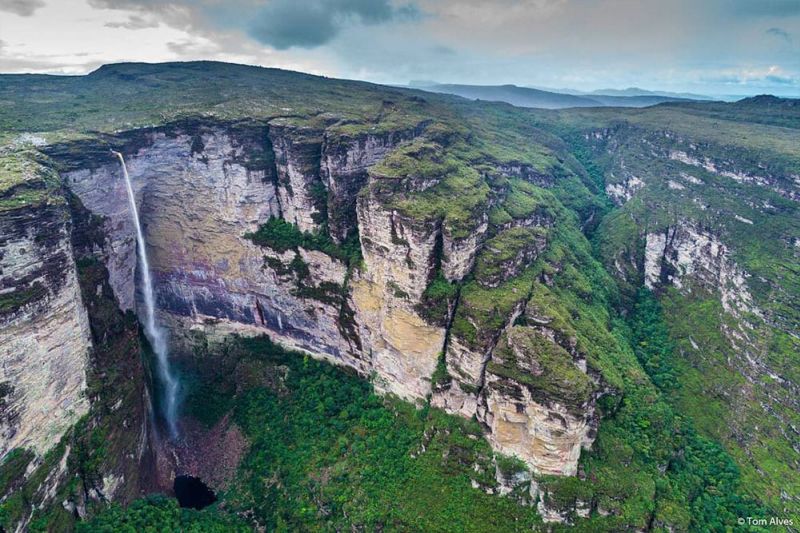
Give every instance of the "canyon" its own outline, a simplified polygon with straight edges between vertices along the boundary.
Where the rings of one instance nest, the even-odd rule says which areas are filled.
[[[326,190],[353,190],[352,179],[366,185],[383,178],[359,175],[378,162],[395,140],[413,137],[403,132],[318,144],[312,153],[302,142],[311,134],[270,124],[266,127],[189,125],[186,131],[135,131],[138,150],[125,154],[131,179],[140,203],[161,320],[182,350],[191,351],[193,338],[205,338],[208,343],[231,334],[250,335],[267,334],[281,345],[352,368],[365,376],[372,375],[377,389],[411,401],[422,401],[432,393],[431,378],[444,347],[447,329],[422,318],[417,309],[439,261],[444,278],[457,281],[472,269],[480,237],[457,241],[443,231],[440,220],[420,223],[382,205],[379,198],[361,194],[356,204],[339,202],[333,192],[324,207],[313,204],[313,186],[326,176]],[[518,401],[513,394],[469,395],[473,409],[450,407],[447,397],[463,390],[434,394],[433,403],[466,417],[476,416],[492,429],[492,444],[527,461],[538,473],[575,474],[581,447],[592,445],[592,396],[583,399],[574,423],[557,397]],[[70,169],[61,173],[66,184],[92,214],[103,218],[105,234],[112,245],[114,262],[108,265],[110,283],[123,308],[134,306],[136,241],[118,162],[110,157],[85,161],[70,159]],[[350,269],[343,260],[303,246],[281,252],[260,246],[245,237],[269,219],[280,218],[307,232],[320,230],[312,215],[325,211],[329,220],[354,220],[358,228],[364,264]],[[460,375],[471,364],[473,387],[486,380],[486,355],[473,353],[455,338],[444,357]],[[520,301],[507,326],[523,311],[525,301]],[[328,227],[332,238],[344,235],[341,227]],[[249,160],[275,161],[257,169]],[[298,263],[309,272],[300,278]],[[530,405],[521,414],[515,405]],[[533,242],[541,249],[545,239]],[[529,348],[524,356],[536,357]]]
[[[591,516],[615,524],[663,521],[683,531],[685,517],[664,515],[652,509],[630,519],[624,506],[644,493],[613,477],[624,471],[652,489],[650,502],[658,499],[653,481],[683,451],[653,453],[639,441],[626,443],[629,420],[651,441],[645,412],[679,410],[707,393],[745,415],[727,431],[706,433],[724,443],[751,479],[757,479],[765,446],[778,450],[783,464],[771,474],[782,480],[797,469],[795,360],[797,335],[793,282],[776,282],[772,264],[756,261],[725,225],[734,220],[738,232],[767,218],[785,234],[774,240],[776,262],[797,254],[796,215],[797,185],[792,148],[769,160],[748,151],[735,158],[711,134],[699,141],[630,116],[628,126],[606,126],[601,111],[560,115],[276,71],[224,65],[219,68],[271,93],[259,100],[247,92],[230,108],[215,108],[194,85],[187,89],[196,111],[155,120],[148,110],[131,119],[105,109],[77,134],[65,125],[24,126],[43,138],[15,132],[3,145],[0,214],[0,454],[24,465],[5,487],[4,502],[24,493],[13,527],[23,531],[49,505],[65,509],[77,520],[89,518],[110,502],[128,503],[150,491],[170,492],[176,476],[202,477],[217,492],[235,486],[233,473],[250,445],[232,408],[204,429],[191,412],[193,375],[226,367],[237,339],[268,339],[299,360],[306,356],[354,373],[388,401],[407,402],[419,413],[438,409],[480,429],[468,438],[486,443],[489,456],[463,463],[475,472],[492,471],[488,482],[475,473],[470,484],[482,492],[507,494],[546,522],[576,523]],[[684,336],[676,349],[693,369],[709,368],[738,386],[731,392],[687,382],[677,400],[661,388],[623,322],[639,312],[643,290],[660,298],[666,317],[704,311],[696,301],[720,306],[708,329]],[[124,156],[150,262],[158,323],[168,330],[170,359],[186,384],[178,427],[184,442],[172,446],[159,441],[159,382],[147,336],[140,335],[138,321],[145,321],[135,227],[120,163],[111,150]],[[87,77],[87,87],[122,87],[136,76],[167,84],[173,67],[108,66]],[[270,366],[254,379],[281,397],[289,366]],[[772,444],[747,439],[748,424],[766,413]],[[799,493],[775,494],[769,478],[769,506],[779,501],[793,514]],[[292,87],[327,92],[310,110]],[[702,358],[724,342],[728,361]],[[703,189],[708,183],[730,192],[722,201]],[[102,456],[92,456],[95,438],[111,443]],[[82,480],[82,489],[66,488],[75,475]],[[704,432],[704,418],[687,416]],[[232,383],[237,399],[244,384]],[[664,210],[664,194],[675,196]]]

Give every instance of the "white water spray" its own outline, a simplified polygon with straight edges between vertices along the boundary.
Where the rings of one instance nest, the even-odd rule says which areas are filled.
[[[145,308],[144,321],[145,333],[156,355],[158,377],[164,389],[163,406],[164,415],[170,434],[173,439],[177,438],[178,434],[176,418],[177,410],[178,382],[172,374],[169,364],[167,340],[165,331],[156,323],[155,308],[155,299],[144,237],[141,227],[133,189],[123,156],[120,152],[112,151],[118,158],[121,164],[124,176],[130,208],[135,228]]]

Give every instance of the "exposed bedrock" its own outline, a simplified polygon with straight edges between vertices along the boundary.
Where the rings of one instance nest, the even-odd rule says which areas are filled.
[[[424,398],[430,391],[430,379],[444,343],[445,329],[428,323],[418,314],[416,308],[434,272],[436,243],[442,226],[438,220],[419,221],[408,218],[393,210],[383,207],[375,197],[369,194],[359,197],[357,213],[365,267],[351,282],[353,301],[360,333],[375,370],[379,376],[378,387],[406,398]]]
[[[37,157],[22,161],[22,190],[10,193],[27,199],[15,204],[8,195],[0,199],[0,462],[24,460],[19,470],[5,470],[6,479],[0,496],[3,500],[22,493],[26,495],[7,517],[18,531],[26,531],[35,511],[55,504],[83,517],[90,501],[131,501],[146,483],[146,437],[144,383],[135,317],[123,313],[113,295],[103,263],[105,239],[93,220],[59,184],[57,173],[39,163],[45,159]],[[102,450],[97,450],[98,437],[103,439]],[[91,469],[84,468],[84,461],[92,461]]]
[[[476,334],[474,339],[465,339],[451,332],[445,355],[446,366],[449,382],[438,388],[433,398],[433,404],[455,414],[467,417],[477,416],[482,405],[485,405],[485,399],[482,394],[485,383],[487,365],[492,358],[498,340],[504,329],[508,328],[524,310],[526,295],[521,293],[518,300],[514,305],[510,315],[499,329],[482,327],[467,316],[463,318],[476,326]],[[463,308],[456,312],[463,312]]]
[[[777,326],[768,312],[763,311],[750,291],[751,275],[737,263],[731,247],[716,232],[685,219],[674,226],[658,232],[647,233],[645,237],[644,270],[644,282],[647,287],[658,290],[671,286],[687,296],[699,289],[705,293],[717,295],[722,308],[733,320],[721,321],[720,330],[730,344],[731,350],[725,355],[728,367],[743,375],[748,382],[765,389],[766,395],[760,402],[766,416],[774,418],[781,427],[786,428],[785,434],[797,448],[800,437],[790,417],[800,406],[799,396],[800,388],[782,362],[770,357],[764,340],[772,336],[766,328]],[[695,340],[689,337],[693,350],[700,350]],[[779,386],[764,386],[776,382]],[[788,329],[789,336],[794,333]]]
[[[84,307],[88,316],[92,347],[87,367],[88,397],[91,408],[83,426],[72,435],[80,447],[102,435],[106,438],[105,452],[95,472],[79,473],[83,478],[84,492],[71,502],[79,515],[87,500],[128,502],[153,488],[151,477],[152,466],[149,437],[152,427],[148,422],[147,412],[150,406],[145,384],[146,380],[139,335],[139,324],[132,312],[123,312],[109,282],[109,274],[105,264],[108,242],[98,217],[92,216],[74,195],[67,194],[73,223],[71,239],[72,251],[78,270],[78,279]]]
[[[469,310],[471,306],[469,301],[465,301],[459,310],[460,318],[470,323],[475,329],[474,340],[454,334],[450,336],[445,356],[446,364],[451,381],[450,386],[440,387],[434,398],[434,404],[467,417],[475,415],[480,402],[479,393],[485,382],[485,369],[503,329],[510,327],[518,316],[524,311],[528,296],[526,288],[520,286],[512,290],[511,305],[508,316],[503,317],[500,327],[487,327],[476,322]],[[473,269],[478,290],[494,289],[520,275],[538,256],[546,246],[545,229],[535,225],[510,227],[485,241]]]
[[[479,417],[491,430],[487,437],[496,449],[525,459],[537,473],[555,475],[575,475],[582,447],[589,447],[594,439],[596,426],[592,380],[575,362],[572,355],[551,338],[532,327],[514,326],[503,333],[487,366],[483,395],[485,399],[485,411],[479,412]]]
[[[368,180],[368,168],[379,162],[392,150],[401,143],[413,139],[424,132],[428,122],[424,122],[410,129],[371,134],[345,135],[339,132],[334,134],[326,133],[323,142],[320,169],[320,176],[327,189],[327,202],[328,224],[331,237],[338,242],[345,240],[350,233],[356,229],[356,199],[359,192]]]
[[[590,426],[591,408],[569,410],[561,397],[543,397],[515,376],[489,372],[496,344],[524,310],[530,285],[512,290],[515,299],[503,327],[485,329],[477,322],[478,335],[474,342],[446,334],[455,311],[456,299],[449,300],[437,321],[423,315],[426,290],[440,273],[445,280],[458,281],[478,271],[482,291],[517,279],[547,244],[539,219],[533,219],[502,228],[487,241],[488,215],[479,212],[472,232],[454,232],[442,218],[414,218],[392,206],[367,170],[397,145],[419,134],[424,125],[412,130],[349,137],[273,119],[269,124],[187,126],[140,132],[123,152],[139,203],[162,321],[169,326],[174,353],[179,356],[200,339],[218,343],[231,333],[247,335],[267,334],[279,343],[354,369],[373,379],[377,389],[414,401],[423,400],[433,392],[431,380],[444,351],[452,386],[435,390],[434,404],[466,417],[478,416],[496,449],[518,456],[542,473],[573,474],[580,449]],[[97,151],[85,165],[71,164],[65,181],[91,212],[102,216],[111,286],[124,310],[135,307],[135,241],[118,162]],[[310,233],[328,228],[333,239],[341,241],[357,229],[364,261],[352,265],[320,251],[297,246],[277,250],[256,244],[245,236],[273,217],[281,218]]]
[[[560,345],[556,336],[548,330],[525,326],[509,326],[485,353],[472,350],[457,339],[451,340],[446,359],[451,382],[434,393],[433,403],[449,412],[467,417],[475,416],[487,428],[487,438],[496,450],[518,457],[530,465],[536,473],[551,475],[575,475],[582,448],[589,448],[594,440],[598,421],[594,406],[597,395],[594,381],[586,372],[585,362]]]
[[[283,218],[295,224],[303,231],[318,231],[325,222],[331,237],[338,242],[344,241],[356,228],[356,198],[360,190],[367,183],[367,169],[380,161],[400,143],[413,139],[423,132],[428,123],[424,122],[413,128],[379,133],[364,133],[352,135],[293,124],[289,119],[274,119],[269,124],[268,135],[274,157],[277,192]]]
[[[595,380],[588,375],[585,357],[577,351],[574,339],[546,327],[553,319],[539,312],[539,303],[532,293],[532,284],[540,282],[531,276],[528,269],[547,247],[547,237],[552,221],[544,219],[506,228],[484,242],[472,271],[475,280],[463,290],[454,321],[459,324],[451,329],[444,358],[447,377],[437,384],[432,399],[433,404],[453,413],[476,418],[487,429],[487,438],[495,449],[524,460],[539,474],[575,475],[581,448],[588,448],[594,439],[597,422],[594,405],[596,399]]]
[[[750,313],[761,314],[754,304],[746,282],[748,276],[733,260],[730,248],[721,241],[720,237],[713,232],[699,227],[687,219],[661,232],[648,233],[645,238],[644,277],[645,285],[652,289],[660,286],[673,285],[680,289],[690,281],[698,283],[710,291],[719,290],[723,309],[737,317]]]
[[[220,331],[269,334],[289,346],[336,359],[346,356],[351,348],[338,329],[339,307],[326,302],[295,296],[297,282],[288,266],[297,254],[308,263],[312,279],[343,284],[346,269],[340,262],[316,252],[290,251],[280,254],[260,247],[243,237],[269,218],[287,212],[278,201],[274,184],[265,169],[248,169],[244,157],[248,150],[263,150],[263,145],[249,143],[250,139],[235,138],[219,128],[201,133],[202,151],[192,151],[193,138],[184,132],[172,137],[158,131],[152,135],[152,144],[127,156],[129,173],[140,202],[159,307],[185,326],[204,328],[209,321],[224,323],[213,325]],[[106,217],[105,223],[119,254],[127,258],[127,269],[112,270],[112,284],[123,302],[133,302],[134,244],[130,217],[126,207],[118,165],[112,161],[96,169],[71,172],[67,176],[68,183],[89,209]]]
[[[475,228],[467,237],[457,238],[445,223],[442,228],[442,258],[441,265],[443,274],[448,281],[459,281],[472,271],[477,253],[486,235],[488,228],[488,217],[487,213],[481,213],[475,224]]]
[[[280,201],[281,213],[284,219],[298,226],[301,231],[313,231],[318,229],[324,218],[323,212],[326,208],[325,197],[325,190],[320,177],[320,156],[323,138],[323,131],[307,127],[293,125],[288,120],[276,119],[270,123],[268,135],[274,155],[274,162],[276,173],[277,195]]]
[[[13,448],[29,448],[41,455],[51,447],[69,427],[88,411],[88,402],[85,396],[87,362],[91,345],[87,315],[82,303],[75,266],[70,247],[70,226],[69,217],[63,197],[39,206],[0,212],[0,458]]]
[[[678,138],[677,143],[678,149],[670,149],[666,154],[669,159],[706,170],[708,172],[729,178],[739,183],[747,183],[771,189],[786,198],[796,201],[800,201],[800,176],[788,173],[779,168],[770,168],[757,161],[757,156],[748,153],[743,159],[740,153],[736,158],[711,158],[705,155],[710,150],[706,147],[691,143],[687,143]]]
[[[585,134],[585,139],[602,153],[628,154],[628,160],[619,157],[607,175],[606,192],[617,205],[622,205],[643,187],[657,183],[652,177],[653,161],[670,162],[676,178],[668,186],[674,190],[684,187],[681,181],[696,185],[703,182],[691,174],[696,170],[729,179],[739,184],[748,184],[771,190],[787,199],[795,201],[800,200],[800,176],[778,158],[770,158],[750,148],[727,146],[711,142],[698,142],[673,131],[668,130],[650,131],[628,125],[601,130]],[[650,153],[645,157],[630,155],[639,153],[643,145]],[[682,170],[675,163],[685,165]],[[660,181],[663,175],[657,176]]]

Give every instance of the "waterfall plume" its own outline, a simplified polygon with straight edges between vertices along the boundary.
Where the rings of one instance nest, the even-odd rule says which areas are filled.
[[[119,152],[112,151],[118,158],[121,164],[125,181],[131,214],[135,228],[139,263],[142,281],[142,291],[144,303],[144,330],[156,356],[157,376],[160,383],[163,388],[162,411],[171,438],[175,439],[178,435],[177,420],[178,382],[172,373],[168,358],[168,346],[166,332],[157,322],[156,318],[155,297],[143,231],[142,230],[134,193],[123,155]]]

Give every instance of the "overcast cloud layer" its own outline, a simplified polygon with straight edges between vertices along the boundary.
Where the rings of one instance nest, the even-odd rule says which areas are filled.
[[[450,0],[0,0],[0,72],[84,73],[108,62],[213,59],[294,69],[331,76],[404,84],[413,79],[455,83],[514,84],[585,89],[643,87],[653,89],[739,95],[767,92],[784,95],[800,95],[800,0]]]

